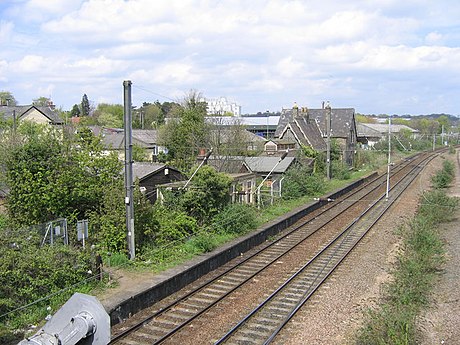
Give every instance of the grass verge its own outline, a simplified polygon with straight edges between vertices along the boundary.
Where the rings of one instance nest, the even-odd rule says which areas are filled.
[[[360,330],[357,335],[356,343],[360,345],[387,344],[416,344],[416,319],[422,309],[427,307],[429,296],[444,259],[444,250],[438,229],[439,224],[450,220],[454,211],[458,204],[458,199],[448,197],[443,191],[435,190],[423,193],[421,205],[416,216],[410,223],[398,229],[403,241],[403,249],[398,258],[397,267],[393,273],[393,281],[384,286],[384,296],[380,304],[376,309],[368,311],[365,324]]]

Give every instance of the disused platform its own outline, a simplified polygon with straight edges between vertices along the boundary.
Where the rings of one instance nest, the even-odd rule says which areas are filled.
[[[191,260],[161,273],[156,274],[150,279],[146,279],[140,284],[132,285],[107,296],[101,302],[105,309],[109,313],[112,326],[121,322],[133,314],[145,308],[178,291],[199,278],[225,264],[236,257],[261,244],[271,237],[279,233],[293,224],[306,215],[327,203],[329,199],[335,199],[375,177],[378,173],[374,173],[366,177],[356,181],[339,190],[328,194],[317,200],[291,211],[253,231],[218,248],[211,252],[197,256]]]

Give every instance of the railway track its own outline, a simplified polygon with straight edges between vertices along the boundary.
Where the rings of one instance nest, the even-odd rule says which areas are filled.
[[[344,196],[339,200],[334,201],[306,216],[273,242],[268,243],[259,250],[211,280],[193,289],[179,299],[139,320],[130,322],[130,326],[112,338],[111,344],[148,344],[173,343],[178,334],[198,319],[203,318],[224,301],[244,289],[245,285],[259,277],[289,255],[299,257],[297,267],[286,268],[289,277],[270,290],[269,297],[257,302],[247,315],[218,340],[215,344],[228,343],[262,344],[271,341],[279,331],[331,273],[410,183],[430,158],[430,155],[424,154],[402,163],[394,168],[391,180],[392,190],[390,199],[385,201],[386,177],[380,176]],[[311,244],[314,240],[323,246],[312,249]]]

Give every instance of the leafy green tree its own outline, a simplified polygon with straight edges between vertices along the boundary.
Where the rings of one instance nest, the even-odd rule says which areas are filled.
[[[373,118],[372,117],[361,114],[356,114],[355,117],[356,121],[360,123],[376,123],[377,121]]]
[[[91,107],[89,102],[88,97],[85,93],[82,97],[81,106],[81,115],[84,116],[89,116],[90,114]]]
[[[228,204],[230,200],[230,192],[231,178],[222,173],[219,173],[213,168],[204,164],[197,172],[191,182],[190,186],[181,197],[181,202],[183,209],[185,209],[189,215],[197,219],[200,224],[202,224],[208,221]]]
[[[441,133],[443,127],[444,131],[445,132],[446,132],[450,129],[451,125],[449,118],[445,115],[441,115],[441,116],[436,119],[436,120],[439,124],[439,133]]]
[[[70,116],[73,117],[78,117],[82,114],[81,113],[79,106],[76,104],[74,104],[70,112]]]
[[[7,91],[0,91],[0,106],[3,105],[13,106],[17,105],[17,102],[15,98],[11,92]]]
[[[56,130],[31,124],[23,124],[17,129],[21,136],[13,141],[5,140],[2,144],[1,154],[5,165],[6,182],[10,190],[7,200],[7,208],[13,223],[22,226],[45,222],[60,217],[86,218],[90,211],[99,209],[105,193],[115,184],[122,180],[121,165],[115,154],[107,155],[103,154],[101,139],[93,135],[90,130],[84,128],[74,137],[62,139],[62,133]]]
[[[187,170],[193,165],[200,148],[206,147],[209,135],[209,126],[205,123],[206,109],[206,103],[201,101],[201,96],[193,90],[184,100],[182,105],[177,111],[174,117],[169,120],[165,125],[161,127],[159,134],[159,143],[163,146],[167,147],[169,159],[181,170]]]
[[[99,103],[93,115],[97,119],[97,123],[102,126],[106,127],[119,128],[123,128],[123,120],[124,110],[122,105],[117,104],[113,104]]]
[[[42,96],[38,98],[33,100],[33,105],[38,106],[48,106],[53,103],[52,102],[51,99],[47,97]]]
[[[165,120],[165,116],[161,107],[161,105],[158,101],[153,104],[148,103],[144,103],[144,104],[140,109],[136,110],[133,122],[133,128],[150,129],[156,129],[160,126],[164,124]]]

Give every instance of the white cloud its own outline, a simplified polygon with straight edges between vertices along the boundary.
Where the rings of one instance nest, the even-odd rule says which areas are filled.
[[[448,0],[433,2],[426,0],[386,0],[345,2],[334,0],[319,2],[296,0],[236,0],[230,1],[184,0],[155,1],[147,0],[32,0],[9,5],[0,22],[0,41],[3,45],[0,55],[1,82],[12,81],[11,85],[0,86],[14,88],[14,92],[25,90],[50,90],[68,106],[79,101],[70,98],[71,94],[93,93],[93,100],[118,100],[121,81],[127,78],[165,96],[180,95],[192,88],[207,94],[240,97],[249,108],[242,111],[266,110],[263,103],[291,105],[295,97],[299,103],[302,97],[318,105],[323,98],[343,100],[356,107],[371,107],[378,103],[367,105],[367,99],[378,99],[382,93],[390,97],[400,85],[409,100],[417,98],[420,105],[426,100],[424,90],[406,86],[415,78],[430,78],[431,95],[444,93],[444,80],[454,80],[459,66],[459,35],[454,29],[460,10]],[[383,91],[376,90],[375,83],[386,86]],[[391,78],[398,78],[397,84],[391,84]]]

